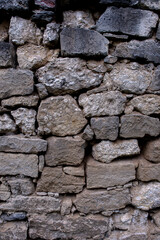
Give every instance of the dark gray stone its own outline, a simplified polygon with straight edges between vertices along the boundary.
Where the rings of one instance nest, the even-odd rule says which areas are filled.
[[[138,4],[139,2],[139,0],[100,0],[100,3],[103,4],[110,5],[111,3],[111,5],[126,6],[134,6]]]
[[[153,62],[157,64],[160,63],[160,42],[157,41],[153,39],[148,39],[150,40],[141,41],[133,40],[129,42],[125,43],[120,43],[116,48],[115,53],[114,55],[118,57],[125,58],[134,59],[138,60],[137,59],[147,60],[145,61]]]
[[[156,35],[156,37],[159,41],[160,39],[160,23],[159,23]]]
[[[31,18],[32,18],[33,21],[39,24],[44,24],[48,23],[52,21],[54,17],[54,12],[50,11],[40,10],[36,10],[32,12],[35,14],[33,14]]]
[[[96,139],[107,139],[112,141],[117,139],[118,135],[119,123],[119,117],[114,116],[112,117],[94,118],[91,119],[91,127],[93,130],[96,136]]]
[[[25,220],[27,216],[25,212],[15,212],[17,213],[8,214],[10,215],[6,214],[6,213],[1,215],[1,219],[5,221],[14,221],[21,220]]]
[[[123,8],[109,7],[99,19],[96,24],[96,30],[103,33],[104,32],[113,32],[118,33],[118,32],[130,35],[142,37],[147,37],[151,36],[152,30],[152,29],[156,27],[158,20],[158,15],[152,12],[144,10],[129,8]]]
[[[95,31],[78,28],[64,28],[61,33],[60,36],[61,54],[64,56],[106,56],[108,53],[108,47],[109,41],[99,33]]]
[[[44,32],[43,39],[43,44],[50,47],[55,47],[58,43],[59,39],[60,25],[60,24],[53,23],[49,23],[49,25],[48,23]]]
[[[11,53],[10,44],[6,42],[0,42],[0,67],[8,67],[12,66],[12,60]]]
[[[17,12],[18,10],[18,12],[27,11],[29,10],[29,0],[1,0],[0,3],[0,11],[1,11]]]

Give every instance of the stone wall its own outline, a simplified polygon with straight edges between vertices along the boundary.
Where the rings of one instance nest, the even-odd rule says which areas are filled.
[[[160,1],[154,0],[97,0],[91,1],[63,0],[55,2],[54,0],[0,0],[0,159],[0,240],[51,240],[55,239],[82,240],[160,240],[160,107],[160,26],[159,21]]]

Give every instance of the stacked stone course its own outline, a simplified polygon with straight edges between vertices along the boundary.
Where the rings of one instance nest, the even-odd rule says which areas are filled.
[[[160,83],[160,26],[159,22],[160,2],[156,0],[97,0],[93,1],[61,0],[0,0],[0,7],[0,240],[45,240],[64,239],[72,240],[160,240]]]

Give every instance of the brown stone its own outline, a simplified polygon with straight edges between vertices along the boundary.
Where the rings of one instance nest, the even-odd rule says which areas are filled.
[[[160,162],[160,138],[153,140],[148,142],[145,147],[144,150],[144,157],[148,160],[154,162]]]
[[[85,176],[84,169],[84,165],[83,164],[77,167],[70,167],[72,166],[63,167],[63,171],[67,174],[75,176],[81,176],[81,177]]]
[[[27,238],[27,234],[28,226],[26,222],[20,221],[22,222],[18,221],[14,221],[16,222],[9,222],[1,224],[0,231],[0,239],[9,240],[26,240]]]
[[[4,41],[7,40],[8,36],[9,22],[4,20],[0,25],[0,41]]]

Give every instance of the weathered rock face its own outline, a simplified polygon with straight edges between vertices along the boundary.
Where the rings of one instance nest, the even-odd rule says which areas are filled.
[[[9,115],[5,114],[1,115],[0,116],[0,133],[3,134],[9,132],[15,132],[16,130],[16,126],[14,122]]]
[[[9,22],[7,21],[2,21],[4,22],[0,23],[0,41],[4,41],[7,40],[8,36]]]
[[[61,33],[60,36],[61,52],[62,56],[88,56],[86,57],[93,56],[106,56],[108,53],[108,43],[109,43],[107,39],[97,32],[92,30],[88,30],[79,28],[64,28]]]
[[[160,162],[160,139],[156,139],[156,140],[149,141],[146,145],[144,151],[144,155],[147,160],[157,163],[158,162]]]
[[[117,115],[121,114],[123,112],[126,100],[126,97],[122,95],[123,94],[117,91],[109,91],[111,92],[106,92],[102,93],[92,94],[88,96],[85,94],[80,95],[79,99],[79,103],[83,108],[83,113],[84,111],[85,116],[90,117],[94,116]]]
[[[159,41],[160,39],[160,23],[159,23],[156,35],[156,37]]]
[[[38,81],[44,84],[47,89],[49,93],[55,94],[59,94],[72,93],[82,89],[85,89],[97,86],[100,84],[103,78],[102,74],[99,74],[92,71],[87,68],[86,60],[85,62],[84,60],[77,58],[58,58],[53,61],[45,66],[39,69],[36,74],[38,78]]]
[[[158,136],[160,133],[160,123],[159,119],[151,117],[138,114],[128,114],[130,115],[125,115],[121,117],[121,121],[120,136],[124,138],[138,138],[143,137],[146,135],[154,136]]]
[[[12,62],[11,49],[11,45],[9,43],[5,42],[0,42],[0,67],[10,67],[12,66]]]
[[[100,3],[109,5],[112,4],[120,5],[125,6],[132,6],[137,5],[138,1],[136,0],[120,0],[122,1],[116,0],[100,0]]]
[[[129,8],[122,8],[108,7],[107,9],[99,19],[96,24],[96,30],[100,32],[118,32],[131,35],[142,37],[149,37],[151,34],[152,28],[155,28],[158,21],[158,15],[153,13],[153,12],[137,9]]]
[[[84,153],[85,147],[85,142],[80,136],[76,136],[74,137],[64,137],[66,138],[58,137],[51,137],[47,139],[48,143],[48,147],[47,152],[45,156],[45,160],[47,165],[52,166],[68,164],[69,165],[76,165],[80,164],[83,160],[85,152]]]
[[[11,0],[6,2],[5,0],[1,0],[0,5],[0,10],[10,11],[15,12],[13,11],[18,12],[18,11],[22,12],[20,11],[24,12],[28,10],[29,6],[29,0],[22,0],[24,1],[16,0]]]
[[[135,155],[140,153],[140,151],[137,140],[118,140],[114,142],[108,141],[102,141],[99,143],[93,146],[92,156],[98,161],[106,163],[110,163],[113,160],[119,157],[130,156]]]
[[[81,176],[81,177],[85,176],[84,167],[83,163],[82,165],[81,165],[77,167],[73,167],[69,166],[67,167],[63,167],[63,171],[67,174],[75,176]]]
[[[50,47],[53,47],[57,46],[57,45],[59,41],[59,40],[60,24],[55,23],[51,23],[47,24],[47,25],[43,35],[43,44]]]
[[[142,6],[146,7],[152,10],[160,10],[160,5],[159,1],[153,0],[140,0],[141,7]]]
[[[39,132],[42,134],[47,134],[51,133],[54,135],[59,136],[74,135],[80,132],[87,122],[83,115],[82,111],[81,111],[76,102],[71,96],[59,96],[57,97],[51,97],[47,99],[42,101],[40,106],[39,109],[37,119],[38,119],[39,127]]]
[[[2,182],[0,185],[0,201],[5,201],[9,198],[11,194],[8,186],[3,184]]]
[[[17,221],[13,222],[8,222],[1,224],[0,233],[1,239],[5,239],[10,240],[17,239],[26,240],[27,236],[27,231],[28,227],[26,222],[22,222]]]

